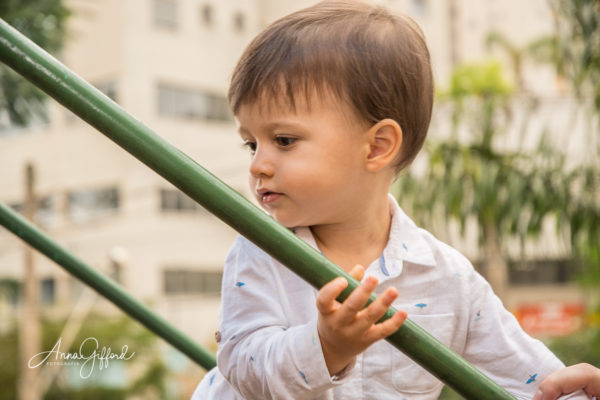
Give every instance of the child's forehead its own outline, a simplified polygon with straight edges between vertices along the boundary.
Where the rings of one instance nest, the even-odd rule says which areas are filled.
[[[270,117],[286,115],[304,115],[313,113],[316,110],[327,110],[349,116],[355,116],[352,106],[346,101],[335,95],[331,90],[325,89],[319,90],[312,89],[304,91],[296,91],[288,94],[284,91],[272,92],[264,91],[253,100],[243,103],[236,114],[238,117],[242,108],[262,117]]]
[[[332,104],[342,102],[339,98],[333,94],[332,90],[325,88],[310,88],[300,89],[280,88],[283,90],[271,91],[263,90],[251,104],[258,108],[264,108],[275,109],[288,112],[294,112],[311,111],[312,108],[320,106],[328,106]]]

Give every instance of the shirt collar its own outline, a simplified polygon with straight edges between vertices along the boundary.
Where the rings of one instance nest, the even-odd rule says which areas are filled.
[[[417,227],[415,223],[404,213],[393,196],[389,193],[388,197],[390,212],[392,218],[389,238],[385,248],[381,257],[368,267],[368,269],[375,268],[378,272],[380,282],[386,279],[397,276],[402,272],[403,268],[404,262],[428,267],[432,267],[436,266],[436,261],[431,246],[425,239],[423,230]],[[312,233],[308,227],[299,227],[292,230],[295,234],[314,248],[318,250],[318,247]]]
[[[389,239],[383,253],[386,262],[397,260],[401,260],[419,265],[433,267],[437,264],[430,244],[425,239],[425,231],[418,227],[402,210],[393,196],[389,193],[388,198],[390,208],[390,213],[392,217]]]

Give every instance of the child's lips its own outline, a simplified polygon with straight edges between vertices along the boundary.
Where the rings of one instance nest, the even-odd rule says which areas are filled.
[[[273,204],[283,196],[283,193],[276,192],[265,189],[256,190],[261,202],[266,205]]]

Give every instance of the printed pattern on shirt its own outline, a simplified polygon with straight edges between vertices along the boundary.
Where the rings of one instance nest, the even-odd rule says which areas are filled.
[[[529,378],[526,382],[526,384],[531,384],[529,383],[535,382],[538,374],[536,373],[534,374],[529,376]]]
[[[308,381],[304,373],[300,370],[299,371],[299,372],[306,384],[308,384]]]
[[[386,264],[385,259],[383,254],[382,253],[379,260],[380,262],[380,269],[381,271],[384,275],[389,277],[390,275],[390,274],[386,266]]]

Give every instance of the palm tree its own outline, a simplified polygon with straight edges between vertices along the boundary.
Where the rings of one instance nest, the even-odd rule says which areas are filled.
[[[565,186],[567,182],[561,174],[564,164],[564,158],[552,150],[542,139],[535,154],[529,154],[520,149],[499,150],[496,139],[503,131],[500,126],[510,125],[511,115],[509,107],[514,91],[502,76],[500,64],[492,63],[466,65],[456,69],[452,77],[451,88],[441,101],[450,105],[453,111],[453,133],[450,140],[442,141],[430,140],[426,147],[429,165],[424,175],[420,176],[410,173],[400,178],[397,193],[401,204],[410,207],[422,224],[433,227],[437,221],[457,220],[464,231],[466,221],[472,219],[477,222],[482,253],[482,271],[500,298],[505,297],[507,274],[506,250],[503,239],[508,236],[520,238],[522,243],[526,237],[539,234],[545,217],[563,208],[566,201]],[[459,140],[458,130],[469,134],[469,140]]]
[[[579,104],[577,112],[583,112],[586,133],[589,145],[588,155],[573,173],[570,205],[562,222],[569,222],[573,251],[585,267],[582,281],[589,284],[600,286],[600,116],[600,0],[575,0],[569,1],[551,0],[554,9],[556,33],[554,37],[546,38],[546,46],[541,48],[545,51],[545,60],[553,64],[558,74],[570,83]]]
[[[552,57],[549,61],[553,62],[557,69],[558,73],[567,78],[571,83],[577,96],[581,100],[588,100],[594,105],[596,112],[600,113],[600,69],[600,0],[574,0],[566,2],[557,0],[551,0],[555,14],[556,35],[553,41],[549,42],[549,52]]]
[[[517,91],[521,92],[525,91],[525,81],[523,75],[523,65],[524,59],[529,52],[529,46],[520,47],[515,44],[503,34],[497,31],[491,31],[486,38],[486,44],[488,48],[499,47],[508,55],[517,87]]]

